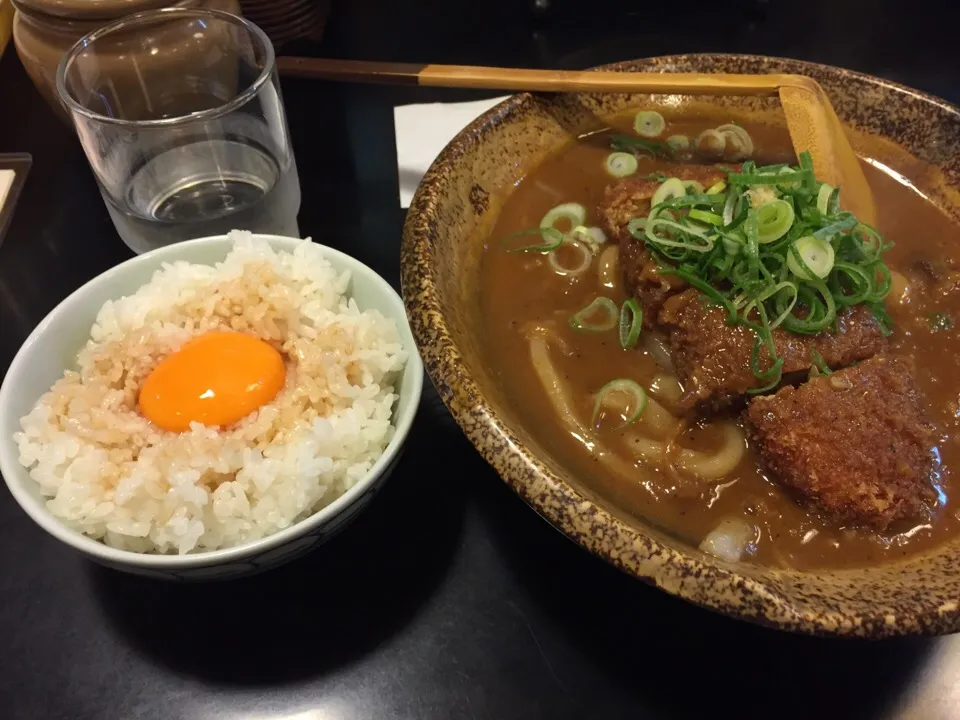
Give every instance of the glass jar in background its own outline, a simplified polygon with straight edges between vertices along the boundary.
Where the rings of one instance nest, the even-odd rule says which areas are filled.
[[[234,229],[298,237],[297,216],[300,204],[300,189],[270,39],[256,26],[240,17],[216,10],[169,8],[126,16],[80,39],[64,56],[57,73],[57,94],[70,114],[114,224],[125,243],[137,253],[187,239],[224,234]]]
[[[57,96],[55,79],[58,66],[63,56],[82,37],[107,24],[128,14],[165,7],[183,7],[221,10],[234,14],[240,14],[239,0],[182,0],[175,2],[168,0],[12,0],[16,11],[13,26],[14,44],[23,65],[32,81],[52,108],[65,119],[69,119]]]

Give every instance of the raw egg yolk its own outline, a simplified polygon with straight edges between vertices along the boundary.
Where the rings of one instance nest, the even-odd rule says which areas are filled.
[[[282,355],[269,344],[257,338],[238,332],[212,331],[195,338],[159,363],[143,384],[139,397],[140,410],[145,417],[165,430],[177,432],[188,431],[191,421],[210,426],[228,426],[240,420],[275,397],[285,382],[285,368]]]

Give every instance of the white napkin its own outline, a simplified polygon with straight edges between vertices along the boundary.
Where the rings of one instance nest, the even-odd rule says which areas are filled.
[[[0,169],[0,210],[2,210],[7,197],[15,179],[15,172],[11,169]]]
[[[408,208],[417,185],[435,158],[461,129],[505,98],[500,97],[470,102],[417,104],[394,107],[395,128],[398,168],[400,201],[401,207]]]

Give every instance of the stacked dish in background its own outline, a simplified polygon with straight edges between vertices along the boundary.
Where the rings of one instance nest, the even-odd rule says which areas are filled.
[[[263,29],[278,49],[286,43],[299,39],[320,40],[325,26],[330,6],[329,0],[241,0],[243,15]]]

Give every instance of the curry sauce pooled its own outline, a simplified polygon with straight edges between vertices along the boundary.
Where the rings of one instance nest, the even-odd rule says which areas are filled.
[[[951,435],[959,417],[960,379],[952,370],[960,345],[952,326],[960,312],[957,227],[923,196],[870,166],[864,167],[879,209],[878,228],[870,227],[842,208],[840,190],[820,181],[806,152],[795,158],[785,130],[771,126],[665,119],[657,113],[640,112],[630,132],[607,131],[582,138],[548,158],[508,197],[487,246],[480,275],[486,349],[500,381],[540,440],[567,462],[585,488],[612,504],[722,559],[798,568],[860,566],[893,560],[941,544],[960,529],[950,470],[960,459]]]

